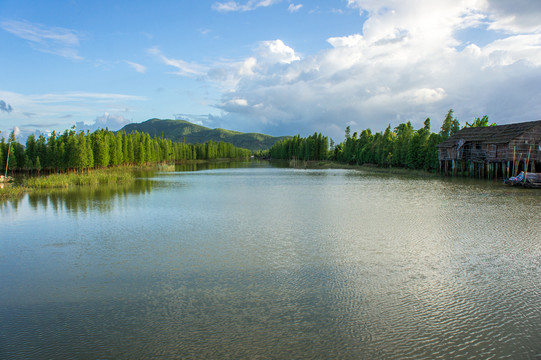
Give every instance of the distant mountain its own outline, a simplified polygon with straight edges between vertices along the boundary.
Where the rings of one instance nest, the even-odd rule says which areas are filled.
[[[290,136],[278,137],[256,133],[245,133],[222,129],[212,129],[182,120],[164,120],[154,118],[141,123],[132,123],[125,126],[120,130],[129,133],[135,131],[147,133],[152,137],[154,136],[168,138],[175,142],[185,142],[190,144],[205,143],[211,140],[214,142],[220,141],[230,143],[238,147],[248,149],[253,151],[269,149],[275,142]]]

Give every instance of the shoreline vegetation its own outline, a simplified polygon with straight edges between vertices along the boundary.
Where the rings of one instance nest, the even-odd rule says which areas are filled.
[[[173,163],[192,160],[206,160],[248,158],[253,154],[250,150],[236,147],[229,143],[212,141],[202,144],[187,144],[183,142],[173,142],[169,139],[153,137],[146,133],[133,132],[129,134],[100,129],[93,132],[76,131],[72,129],[59,135],[53,131],[48,138],[43,133],[37,138],[33,134],[29,136],[24,146],[17,141],[13,130],[9,136],[7,144],[3,137],[0,141],[0,167],[6,172],[59,173],[108,168],[130,165],[142,166],[146,164]]]
[[[14,131],[9,135],[7,143],[3,137],[0,141],[0,171],[7,176],[23,175],[13,185],[4,181],[0,181],[0,200],[20,195],[35,189],[47,189],[130,182],[135,176],[130,168],[144,169],[150,166],[155,168],[169,164],[204,161],[215,161],[239,159],[248,159],[253,153],[249,150],[236,147],[230,143],[209,141],[203,144],[187,144],[183,142],[173,142],[169,139],[161,137],[152,137],[148,134],[135,131],[128,134],[122,131],[116,132],[100,129],[93,132],[77,131],[73,128],[59,135],[53,131],[47,138],[43,133],[37,138],[33,134],[29,136],[24,146],[17,141]]]
[[[15,198],[34,191],[61,189],[66,189],[81,186],[95,186],[105,184],[125,184],[135,181],[135,176],[134,171],[141,169],[140,167],[124,166],[122,167],[103,169],[95,169],[79,172],[71,172],[25,177],[17,183],[5,183],[0,189],[0,200]]]
[[[120,184],[128,184],[135,181],[137,171],[146,170],[166,171],[175,169],[175,164],[164,164],[161,163],[136,166],[131,165],[100,169],[95,169],[26,177],[14,184],[1,184],[5,186],[0,187],[0,201],[19,197],[28,193],[67,189],[84,186],[91,186]],[[438,174],[424,170],[419,170],[400,168],[383,168],[373,165],[367,164],[361,165],[344,163],[330,160],[304,161],[293,160],[288,163],[290,167],[298,169],[315,169],[320,170],[343,169],[365,171],[384,174],[399,175],[438,176]],[[233,161],[235,159],[217,159],[215,160],[196,160],[184,161],[178,164],[196,164]]]
[[[215,159],[213,160],[194,160],[182,161],[175,164],[168,163],[144,164],[139,166],[135,165],[128,165],[98,169],[90,169],[57,173],[34,175],[36,176],[24,176],[11,183],[0,183],[0,201],[22,196],[25,194],[41,191],[67,189],[84,186],[113,185],[115,184],[120,185],[134,183],[137,171],[170,171],[174,170],[176,164],[195,164],[219,162],[228,162],[236,159]]]
[[[280,159],[290,161],[323,161],[328,160],[340,163],[360,166],[367,165],[382,168],[398,168],[434,172],[439,170],[438,145],[456,133],[461,129],[460,122],[452,115],[454,110],[450,109],[444,119],[440,131],[436,133],[431,131],[431,119],[427,118],[420,129],[415,130],[410,122],[400,124],[393,129],[390,124],[384,131],[374,133],[369,129],[351,133],[350,125],[345,128],[345,141],[335,144],[333,140],[319,133],[304,138],[299,135],[275,143],[269,150],[270,159]],[[480,127],[493,126],[486,115],[481,118],[475,118],[471,124],[467,122],[462,128],[469,127]]]
[[[125,183],[135,180],[134,169],[170,169],[173,164],[246,160],[253,156],[264,159],[288,161],[290,167],[317,169],[352,169],[391,174],[402,174],[428,176],[437,176],[438,162],[437,145],[461,129],[460,124],[450,108],[438,133],[431,132],[430,119],[426,118],[423,128],[415,130],[409,121],[392,129],[390,125],[383,132],[373,133],[368,129],[351,134],[350,127],[346,127],[345,140],[338,144],[319,133],[303,138],[299,135],[276,142],[269,150],[256,152],[236,147],[230,143],[209,141],[203,144],[188,144],[135,131],[128,134],[123,131],[116,132],[100,129],[92,133],[82,131],[76,132],[74,128],[59,135],[53,132],[50,137],[29,135],[25,146],[18,143],[12,131],[6,144],[5,139],[0,140],[0,165],[6,173],[28,174],[14,186],[0,181],[0,200],[21,195],[36,189],[66,188],[76,186],[93,186],[101,184]],[[466,123],[465,127],[478,127],[491,126],[486,115],[481,118],[476,118],[472,124]]]

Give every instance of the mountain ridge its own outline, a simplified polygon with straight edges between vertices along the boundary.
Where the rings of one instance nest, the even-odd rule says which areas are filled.
[[[133,123],[125,125],[120,131],[124,131],[128,133],[135,131],[147,133],[151,136],[168,138],[175,142],[184,142],[192,144],[203,143],[210,141],[216,142],[220,141],[230,143],[237,147],[248,149],[252,151],[267,150],[276,142],[283,139],[290,138],[290,136],[284,136],[276,137],[264,134],[256,133],[247,133],[219,128],[212,129],[207,127],[195,124],[185,120],[178,120],[153,118],[140,123]]]

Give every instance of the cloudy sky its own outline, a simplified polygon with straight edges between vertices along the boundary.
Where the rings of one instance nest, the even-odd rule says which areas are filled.
[[[0,130],[4,133],[16,129],[19,133],[63,131],[76,124],[78,129],[105,127],[115,130],[127,123],[144,121],[150,118],[186,119],[212,128],[219,127],[247,132],[261,132],[273,135],[309,135],[316,131],[341,141],[347,124],[354,131],[370,128],[376,132],[409,120],[419,129],[426,117],[432,118],[432,130],[437,132],[448,109],[452,108],[461,124],[486,114],[492,122],[503,124],[541,119],[541,0],[331,0],[147,1],[83,0],[50,1],[0,0]]]

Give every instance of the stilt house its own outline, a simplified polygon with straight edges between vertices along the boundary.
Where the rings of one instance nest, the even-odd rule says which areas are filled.
[[[473,176],[492,178],[507,177],[515,175],[520,171],[534,172],[541,171],[541,121],[536,121],[497,126],[464,128],[437,146],[440,166],[440,171],[447,174],[451,173],[455,175],[459,174]]]

